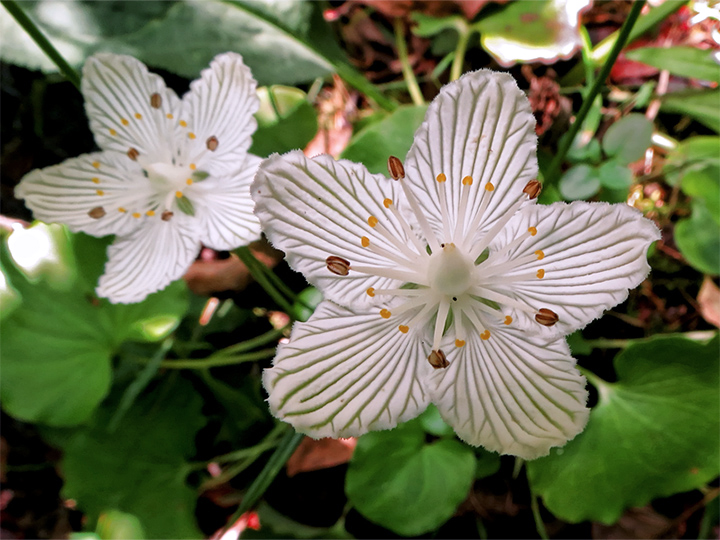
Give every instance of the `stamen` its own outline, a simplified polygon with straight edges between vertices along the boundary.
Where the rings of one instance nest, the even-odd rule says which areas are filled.
[[[476,260],[500,231],[504,228],[520,207],[525,202],[522,197],[511,206],[487,233],[473,248],[470,257],[471,260]],[[471,235],[479,223],[480,215],[479,211],[474,221],[473,219],[473,228],[469,229]]]
[[[109,132],[111,136],[116,136],[117,134],[116,130],[111,128],[110,127]]]
[[[167,119],[172,119],[174,118],[173,114],[169,113],[167,113],[166,116]]]
[[[96,194],[99,196],[103,196],[104,195],[104,191],[102,190],[96,190]]]
[[[536,227],[529,227],[528,230],[531,236],[535,236],[537,234],[537,230]]]
[[[486,329],[483,333],[480,334],[480,338],[483,340],[487,340],[489,339],[491,335],[489,330]]]
[[[106,212],[102,206],[99,206],[92,209],[88,212],[88,216],[94,219],[99,219],[105,216]]]
[[[544,257],[545,256],[543,251],[542,250],[538,250],[533,253],[537,256],[537,260],[542,260]]]
[[[415,246],[419,254],[426,254],[425,246],[421,243],[416,234],[409,225],[403,216],[390,199],[385,199],[383,203],[392,213],[400,224],[402,229],[411,240]]]
[[[100,162],[96,161],[94,161],[93,163],[92,161],[92,166],[97,169],[99,169],[101,165]]]
[[[148,210],[146,213],[147,216],[150,217],[154,216],[155,215],[155,211],[153,210]]]
[[[406,283],[417,283],[421,276],[417,273],[411,270],[382,267],[377,267],[358,265],[351,265],[350,270],[369,275],[388,278]],[[378,292],[376,289],[376,295]]]
[[[379,312],[381,317],[385,319],[389,319],[391,317],[391,313],[390,311],[386,309],[383,309]]]
[[[196,170],[196,164],[192,163],[189,166],[190,169],[192,170]]]
[[[475,214],[475,216],[467,229],[466,237],[463,241],[463,245],[469,248],[470,244],[474,239],[473,237],[478,227],[480,221],[484,214],[491,199],[490,195],[493,190],[494,192],[494,186],[489,182],[485,185],[484,190],[481,196],[480,205]]]
[[[183,195],[182,191],[176,191],[175,194],[176,197],[179,198],[183,197]]]
[[[400,159],[394,156],[390,156],[388,159],[388,165],[387,163],[389,173],[392,179],[399,180],[405,177],[405,173],[403,165]]]
[[[527,194],[530,200],[537,198],[542,188],[542,186],[538,180],[532,180],[527,184],[523,190],[523,193]]]
[[[513,318],[510,316],[506,316],[504,319],[504,323],[505,325],[509,325],[513,322]]]
[[[366,248],[369,247],[370,243],[370,241],[368,237],[364,236],[362,237],[361,238],[361,246]]]
[[[371,288],[374,294],[369,296],[380,295],[398,296],[409,297],[414,297],[423,295],[427,293],[427,288],[421,289],[379,289]]]
[[[475,287],[470,292],[471,294],[509,307],[513,307],[519,310],[531,314],[535,314],[536,310],[528,305],[506,295],[484,287]],[[477,305],[482,309],[483,306],[490,308],[484,304],[480,303]]]
[[[368,221],[368,223],[372,228],[376,227],[378,223],[378,219],[376,217],[372,216],[370,216],[367,221]]]
[[[132,213],[132,217],[137,219],[141,217],[141,214],[137,212],[133,212],[135,213]]]
[[[187,127],[187,122],[183,120],[180,120],[179,123],[180,126],[184,128]]]
[[[464,340],[456,339],[455,342],[455,346],[459,348],[463,347],[465,345],[465,341]]]
[[[171,211],[163,211],[161,215],[161,220],[166,222],[170,220],[173,216],[175,214]]]
[[[196,138],[196,136],[193,132],[189,132],[188,134],[188,138],[192,140]]]
[[[438,188],[439,202],[439,206],[441,214],[441,220],[444,236],[448,241],[452,240],[450,232],[450,223],[446,190],[443,185],[446,181],[446,174],[441,173],[436,177],[437,183],[442,185]]]
[[[93,183],[98,184],[100,183],[100,179],[97,177],[93,177],[91,180]]]
[[[214,136],[210,136],[206,141],[206,145],[207,149],[213,152],[218,148],[219,144],[218,138]]]
[[[393,203],[392,199],[386,198],[385,198],[383,202],[383,206],[384,204],[385,208],[390,209],[393,204]]]
[[[441,341],[445,324],[449,311],[449,303],[444,299],[440,301],[436,318],[433,339],[433,344],[432,349],[437,350]]]
[[[119,207],[118,210],[121,213],[125,213],[128,211],[123,207]]]
[[[400,332],[405,334],[408,333],[409,329],[409,327],[405,325],[399,325],[398,329],[399,329]]]
[[[123,126],[127,126],[129,125],[129,121],[125,118],[121,118],[121,122]]]
[[[439,350],[433,350],[428,357],[428,360],[431,366],[435,369],[441,369],[448,368],[449,364],[443,351],[438,349]]]
[[[127,152],[128,157],[133,161],[137,161],[139,154],[138,150],[134,148],[130,148]]]
[[[150,103],[152,108],[159,109],[161,106],[162,102],[162,98],[160,94],[158,93],[153,93],[150,98]]]
[[[556,324],[560,320],[557,314],[551,310],[546,308],[540,308],[535,316],[535,321],[544,326],[550,327]]]
[[[463,187],[461,191],[461,196],[456,221],[454,230],[453,239],[459,240],[462,233],[462,229],[464,224],[467,207],[469,196],[469,188],[473,185],[473,180],[471,176],[465,176],[462,180]]]
[[[545,273],[544,269],[539,269],[536,274],[537,278],[539,279],[543,279]]]
[[[473,184],[473,180],[471,176],[465,176],[462,180],[462,184],[466,186],[470,186]]]
[[[428,243],[432,251],[435,252],[439,251],[439,244],[429,224],[414,195],[406,184],[408,182],[400,182],[402,188],[406,198]]]
[[[493,184],[490,182],[489,182],[485,185],[484,189],[488,192],[493,192],[495,188]]]
[[[400,241],[396,236],[389,231],[372,216],[368,220],[368,224],[372,227],[385,239],[404,255],[405,259],[394,254],[378,246],[374,243],[370,245],[370,249],[374,252],[382,255],[395,261],[399,264],[404,265],[411,264],[417,260],[418,255],[408,248],[408,246]]]
[[[326,265],[328,270],[332,273],[336,275],[342,276],[346,276],[349,274],[350,266],[350,262],[340,257],[334,256],[329,256],[326,260]],[[370,294],[370,288],[367,293],[371,296],[375,296]]]
[[[368,296],[373,297],[375,297],[375,290],[373,287],[369,287],[366,292]]]
[[[189,179],[186,179],[186,184],[189,186],[193,184],[193,180],[191,178],[187,178]]]
[[[135,113],[134,117],[138,120],[141,120],[142,119],[142,115],[139,113]]]
[[[445,174],[441,173],[438,175],[437,175],[436,179],[438,183],[442,183],[446,182],[447,179]]]

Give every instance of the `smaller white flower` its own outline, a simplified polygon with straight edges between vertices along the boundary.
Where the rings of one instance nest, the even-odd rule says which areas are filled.
[[[34,171],[25,176],[15,190],[40,221],[66,224],[70,229],[96,236],[117,235],[108,249],[108,261],[97,288],[97,295],[119,303],[137,302],[182,276],[194,260],[202,244],[218,250],[232,249],[258,238],[261,226],[253,214],[249,188],[261,158],[247,153],[257,124],[253,116],[259,106],[254,78],[237,53],[227,53],[217,56],[181,100],[139,61],[124,55],[98,54],[88,58],[83,70],[82,91],[91,128],[101,152],[82,155],[57,165]]]
[[[644,256],[649,244],[660,236],[655,225],[629,206],[582,202],[536,205],[538,191],[535,122],[527,99],[509,75],[480,70],[444,87],[429,108],[403,166],[396,157],[388,160],[392,181],[359,165],[325,156],[309,159],[300,152],[272,156],[261,165],[252,188],[255,210],[270,240],[287,255],[288,262],[323,292],[325,299],[307,322],[295,325],[289,343],[280,346],[272,368],[263,373],[272,413],[304,433],[317,437],[347,437],[394,426],[421,413],[431,401],[463,440],[499,452],[533,459],[570,440],[583,429],[588,417],[585,383],[563,338],[626,298],[629,289],[638,285],[650,270]]]

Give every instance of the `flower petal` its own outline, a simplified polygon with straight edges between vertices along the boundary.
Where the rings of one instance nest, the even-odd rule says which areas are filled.
[[[520,326],[549,334],[569,334],[602,315],[603,311],[623,302],[628,297],[628,291],[641,283],[651,270],[645,258],[649,245],[660,238],[659,231],[652,221],[642,217],[641,213],[625,204],[574,202],[570,204],[559,202],[548,206],[540,205],[529,207],[517,214],[490,246],[491,252],[509,243],[533,226],[537,228],[537,234],[529,237],[507,253],[509,258],[518,258],[541,250],[543,257],[540,261],[535,257],[529,262],[503,274],[501,279],[506,282],[516,276],[532,276],[524,280],[497,284],[496,290],[530,305],[535,309],[547,308],[559,315],[559,322],[550,329],[539,325],[531,314],[520,312],[513,314]],[[537,272],[543,269],[543,279],[536,278]]]
[[[99,296],[108,298],[112,303],[132,303],[142,301],[146,296],[163,288],[183,275],[195,259],[200,248],[200,244],[193,230],[194,221],[177,212],[169,221],[164,221],[158,216],[144,219],[143,226],[129,236],[119,237],[108,247],[108,261],[105,266],[105,272],[100,278],[96,291]]]
[[[253,213],[254,204],[250,194],[250,187],[262,158],[247,153],[244,163],[237,174],[229,177],[212,177],[205,181],[193,185],[192,198],[198,203],[198,216],[202,233],[200,240],[207,246],[217,250],[229,250],[248,243],[259,238],[261,233],[260,223]]]
[[[131,149],[135,149],[143,163],[170,162],[175,153],[175,142],[180,136],[177,117],[180,109],[180,101],[171,89],[167,89],[162,78],[149,72],[144,64],[129,56],[100,53],[89,58],[83,68],[82,91],[88,118],[97,143],[102,149],[127,154]]]
[[[203,70],[199,79],[192,82],[189,91],[183,98],[183,102],[187,124],[183,137],[187,145],[183,153],[186,161],[196,163],[199,169],[209,171],[214,175],[231,174],[236,171],[251,143],[251,137],[258,124],[253,116],[259,107],[259,99],[256,93],[257,84],[249,68],[244,64],[241,55],[234,53],[225,53],[215,57],[208,69]]]
[[[459,218],[463,189],[468,189],[467,211],[462,216],[463,228],[467,230],[480,209],[483,193],[491,198],[475,230],[467,232],[471,240],[484,233],[518,201],[526,184],[537,177],[535,121],[528,100],[509,74],[480,70],[468,74],[442,88],[429,107],[423,123],[416,132],[414,142],[407,156],[405,166],[407,180],[411,183],[428,220],[441,242],[459,242],[459,238],[446,238],[443,232],[443,220],[452,232]],[[448,208],[442,208],[440,189],[445,192]],[[467,175],[474,181],[468,188],[463,188],[463,180]],[[487,193],[485,187],[490,181],[495,190]],[[447,180],[441,183],[435,179],[442,173]]]
[[[432,401],[437,407],[444,419],[464,441],[499,453],[516,455],[525,459],[533,459],[547,454],[551,447],[563,445],[583,430],[590,412],[586,407],[587,393],[584,379],[577,370],[564,340],[548,341],[538,337],[531,338],[517,329],[495,329],[489,340],[482,340],[475,334],[469,335],[465,346],[458,349],[449,344],[445,348],[450,365],[431,374],[427,386]]]
[[[427,406],[429,400],[420,383],[421,378],[428,376],[430,370],[421,336],[413,333],[403,334],[397,328],[404,320],[386,320],[375,314],[358,314],[325,300],[320,304],[311,318],[305,323],[296,323],[289,342],[280,346],[272,368],[264,370],[263,383],[268,392],[271,412],[277,417],[293,425],[296,430],[316,438],[357,436],[372,430],[389,429],[420,414]]]
[[[110,234],[128,234],[140,225],[134,214],[141,215],[149,209],[154,195],[146,178],[142,175],[140,166],[121,155],[109,152],[98,152],[69,159],[61,164],[33,171],[24,177],[15,189],[16,197],[24,199],[26,204],[33,212],[35,219],[50,223],[64,223],[73,231],[81,231],[94,236],[102,236]]]
[[[256,204],[255,211],[263,226],[263,230],[275,247],[285,252],[289,264],[323,292],[325,297],[339,304],[359,308],[371,301],[365,293],[369,287],[394,288],[401,286],[404,281],[387,277],[370,276],[351,270],[347,276],[336,276],[327,269],[326,260],[329,256],[341,257],[353,264],[377,268],[394,268],[397,264],[383,255],[361,246],[361,237],[366,236],[373,245],[393,254],[399,254],[399,249],[378,232],[379,227],[371,228],[367,219],[373,215],[388,232],[406,246],[412,243],[395,216],[382,205],[385,197],[396,201],[399,195],[397,183],[378,175],[371,175],[363,166],[342,160],[336,161],[326,154],[309,160],[298,150],[282,156],[274,155],[261,164],[251,191]]]

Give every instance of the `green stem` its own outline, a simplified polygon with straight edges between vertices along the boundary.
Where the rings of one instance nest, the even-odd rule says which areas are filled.
[[[70,81],[78,90],[82,89],[79,75],[69,64],[45,36],[37,26],[24,11],[16,0],[0,0],[2,4],[16,21],[28,34],[39,47],[55,64],[68,81]]]
[[[394,21],[394,26],[395,40],[399,58],[401,63],[403,75],[410,95],[415,105],[424,105],[425,103],[423,96],[411,65],[410,65],[407,48],[405,41],[405,32],[403,19],[397,17]]]
[[[469,40],[473,32],[463,20],[462,25],[458,24],[457,28],[459,36],[457,45],[450,73],[450,81],[456,81],[462,74],[464,62]]]
[[[582,106],[570,128],[568,135],[563,141],[548,169],[544,178],[546,182],[556,182],[561,166],[565,159],[567,153],[592,105],[595,98],[604,84],[617,57],[627,41],[633,26],[638,18],[642,9],[645,4],[645,0],[639,0],[633,3],[628,17],[621,28],[611,51],[597,78],[594,82],[590,90],[584,97]]]
[[[279,422],[268,435],[259,443],[251,447],[241,449],[218,456],[204,463],[206,465],[211,462],[222,463],[244,459],[251,457],[260,455],[269,449],[277,446],[279,437],[287,429],[287,425]]]
[[[612,384],[599,377],[592,372],[587,369],[580,366],[576,366],[579,372],[599,391],[603,388],[607,387]]]
[[[542,540],[548,540],[549,538],[543,521],[541,516],[539,507],[537,497],[531,490],[531,500],[530,500],[532,512],[537,531]]]
[[[257,260],[247,246],[243,246],[234,251],[246,266],[253,277],[276,303],[279,306],[294,320],[298,320],[292,305],[285,298],[275,286],[269,278],[267,273],[262,268],[264,265]]]
[[[255,337],[219,350],[214,353],[213,356],[225,356],[234,355],[277,340],[282,337],[285,331],[289,329],[291,325],[288,325],[280,329],[274,329]]]
[[[265,359],[274,356],[276,352],[275,348],[271,349],[264,349],[252,352],[242,355],[235,355],[231,356],[225,355],[212,355],[205,359],[197,360],[191,360],[187,359],[179,360],[168,360],[161,362],[160,367],[167,369],[206,369],[210,368],[237,364]]]
[[[642,342],[653,338],[637,338],[633,339],[605,339],[587,340],[585,343],[593,348],[604,349],[618,348],[621,349],[625,348],[634,343]],[[694,341],[699,341],[701,342],[708,341],[714,337],[718,332],[714,330],[702,330],[700,331],[693,331],[682,333],[673,333],[671,335],[680,337]]]

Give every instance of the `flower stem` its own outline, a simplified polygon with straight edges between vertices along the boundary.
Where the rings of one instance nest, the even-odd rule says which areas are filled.
[[[224,356],[236,355],[237,353],[244,352],[250,349],[275,341],[283,336],[284,332],[290,328],[290,324],[280,329],[274,329],[252,338],[216,351],[217,352],[212,355],[217,357]]]
[[[606,61],[588,93],[584,96],[583,103],[566,137],[561,144],[555,157],[551,163],[545,175],[545,181],[555,182],[558,178],[561,166],[565,159],[566,155],[593,103],[601,88],[604,84],[617,57],[627,41],[633,26],[638,18],[642,9],[645,4],[645,0],[639,0],[633,3],[628,17],[621,28]]]
[[[531,491],[531,498],[530,500],[531,508],[536,528],[538,534],[542,540],[550,540],[546,530],[545,525],[542,519],[540,512],[537,496]]]
[[[186,359],[176,360],[166,360],[160,363],[160,368],[171,369],[205,369],[222,366],[232,365],[260,360],[269,358],[275,355],[275,348],[270,349],[264,349],[240,355],[217,354],[211,354],[208,358],[197,360]]]
[[[403,75],[410,95],[415,105],[425,105],[424,99],[411,65],[410,65],[405,38],[404,21],[400,18],[394,19],[394,26],[395,40],[399,58],[402,68]]]
[[[652,338],[636,338],[634,339],[604,339],[588,340],[584,343],[592,348],[605,349],[616,348],[623,349],[634,343],[645,341]],[[711,339],[718,333],[714,330],[701,330],[682,333],[673,333],[671,335],[695,341],[705,342]]]
[[[463,21],[458,20],[458,23],[463,23],[457,25],[458,36],[458,43],[455,51],[450,73],[450,81],[455,81],[461,76],[468,44],[473,30]]]
[[[33,21],[24,11],[16,0],[0,0],[0,2],[16,21],[28,34],[39,47],[55,64],[68,81],[70,81],[80,91],[80,78],[76,70],[72,68],[64,58],[51,43]]]

